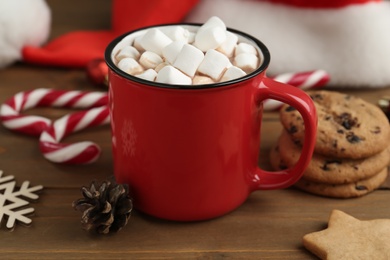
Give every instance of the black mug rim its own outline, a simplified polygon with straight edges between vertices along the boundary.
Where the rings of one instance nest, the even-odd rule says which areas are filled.
[[[120,76],[129,80],[145,85],[163,88],[178,89],[201,89],[214,88],[232,85],[245,81],[254,77],[266,70],[270,62],[270,53],[267,47],[259,40],[253,36],[242,31],[227,27],[227,31],[234,33],[250,40],[254,42],[260,50],[262,52],[263,58],[261,65],[257,69],[250,73],[242,77],[227,81],[225,81],[208,84],[191,85],[171,84],[161,83],[147,80],[137,77],[131,75],[123,71],[117,67],[112,59],[112,52],[117,44],[124,38],[129,35],[143,30],[159,27],[172,26],[200,26],[203,24],[197,23],[172,23],[168,24],[164,24],[143,27],[135,30],[130,31],[119,36],[109,43],[106,48],[104,57],[106,63],[110,69]]]

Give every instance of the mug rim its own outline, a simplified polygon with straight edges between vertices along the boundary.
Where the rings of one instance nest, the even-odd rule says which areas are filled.
[[[111,70],[120,76],[128,80],[134,81],[141,84],[151,86],[162,88],[175,89],[201,89],[216,88],[226,86],[230,86],[250,79],[260,74],[266,70],[270,62],[270,53],[268,49],[265,44],[255,37],[249,34],[233,28],[227,27],[227,31],[231,32],[240,36],[248,39],[255,43],[260,50],[263,57],[262,62],[259,67],[250,73],[242,77],[226,81],[218,82],[214,83],[193,85],[173,84],[162,83],[143,79],[129,74],[123,71],[117,67],[112,59],[112,53],[114,49],[119,42],[126,37],[139,31],[145,30],[153,28],[169,26],[192,26],[199,27],[203,24],[199,23],[171,23],[167,24],[162,24],[142,27],[125,33],[117,37],[109,43],[106,48],[104,57],[106,63]]]

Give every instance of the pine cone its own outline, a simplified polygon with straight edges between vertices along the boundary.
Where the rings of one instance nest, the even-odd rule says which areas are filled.
[[[81,222],[84,229],[91,231],[95,231],[101,234],[106,234],[112,231],[116,232],[123,228],[127,223],[130,217],[133,206],[132,201],[129,195],[129,190],[127,185],[116,184],[115,182],[105,181],[100,186],[96,183],[92,182],[89,188],[85,187],[81,188],[84,198],[76,200],[72,203],[73,208],[81,212],[82,212]]]

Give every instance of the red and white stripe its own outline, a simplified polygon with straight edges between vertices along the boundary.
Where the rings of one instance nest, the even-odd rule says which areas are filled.
[[[312,71],[295,73],[286,73],[278,75],[272,78],[276,81],[294,86],[304,90],[315,88],[319,88],[325,86],[329,82],[330,78],[329,74],[323,70],[316,70]],[[282,102],[275,100],[269,99],[264,102],[264,110],[269,111],[276,110],[280,108],[283,104]]]
[[[108,103],[108,94],[104,92],[93,92],[73,91],[46,89],[37,89],[30,91],[20,92],[15,95],[4,103],[0,108],[0,118],[4,126],[10,130],[30,135],[40,136],[40,149],[46,159],[50,161],[58,163],[79,164],[91,163],[97,159],[100,154],[100,148],[94,143],[87,141],[75,143],[59,143],[63,138],[72,133],[90,127],[105,124],[110,122]],[[66,115],[52,123],[50,119],[41,116],[31,115],[22,115],[21,112],[28,109],[40,106],[72,108],[89,108],[89,109],[73,113]]]
[[[51,120],[43,116],[29,115],[22,115],[21,112],[34,107],[46,106],[53,107],[78,108],[87,108],[103,106],[108,104],[108,97],[107,93],[101,92],[93,92],[73,91],[46,89],[41,88],[28,91],[20,92],[15,95],[4,103],[0,108],[0,119],[5,127],[13,131],[35,136],[39,136],[46,128],[50,126]]]
[[[96,161],[100,154],[100,147],[94,143],[89,141],[85,141],[74,143],[61,143],[61,140],[68,135],[86,128],[106,124],[110,122],[109,111],[108,106],[103,106],[83,111],[77,112],[63,116],[63,117],[55,121],[50,127],[43,131],[40,137],[40,149],[45,158],[52,162],[58,163],[75,164],[87,164]]]

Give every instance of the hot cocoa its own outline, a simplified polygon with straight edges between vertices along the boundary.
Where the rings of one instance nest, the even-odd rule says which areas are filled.
[[[208,21],[201,26],[193,28],[176,25],[163,26],[155,28],[138,31],[136,35],[128,39],[126,38],[122,40],[121,47],[116,50],[113,57],[115,64],[123,71],[133,76],[147,80],[161,83],[187,85],[200,85],[232,80],[238,78],[242,77],[252,72],[257,68],[261,62],[261,57],[258,50],[251,44],[246,42],[240,42],[239,37],[235,34],[227,30],[223,21],[217,17],[211,17]]]

